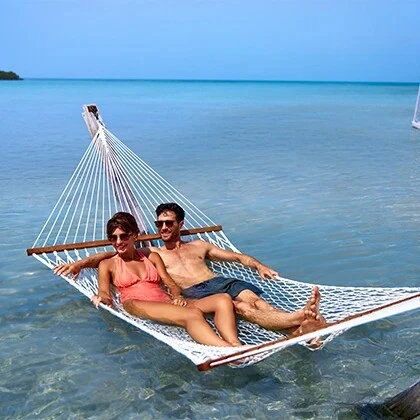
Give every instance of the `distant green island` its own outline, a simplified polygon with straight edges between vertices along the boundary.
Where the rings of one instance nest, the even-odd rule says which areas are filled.
[[[19,75],[11,71],[1,71],[0,69],[0,80],[23,80],[23,79],[19,77]]]

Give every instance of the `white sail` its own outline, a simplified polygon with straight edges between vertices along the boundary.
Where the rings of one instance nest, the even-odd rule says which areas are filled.
[[[412,126],[415,128],[420,129],[420,84],[419,87],[416,104],[413,118],[412,122]]]

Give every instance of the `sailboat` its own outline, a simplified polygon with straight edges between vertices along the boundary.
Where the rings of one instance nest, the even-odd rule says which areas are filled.
[[[412,126],[415,128],[420,129],[420,84],[419,87],[416,104],[413,118],[412,122]]]

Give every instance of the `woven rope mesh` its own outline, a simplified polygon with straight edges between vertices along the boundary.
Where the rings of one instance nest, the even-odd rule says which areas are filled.
[[[106,237],[105,228],[107,220],[117,211],[131,212],[137,220],[142,233],[154,233],[155,208],[160,202],[178,202],[186,211],[185,229],[217,225],[126,146],[100,123],[97,131],[33,245],[34,248],[63,244],[100,240]],[[324,286],[319,284],[322,297],[322,312],[327,321],[334,322],[420,293],[420,288],[363,288]],[[264,291],[263,298],[276,307],[286,311],[296,311],[305,305],[313,285],[282,278],[272,281],[262,281],[255,271],[234,263],[210,262],[210,268],[217,273],[253,283]],[[110,312],[169,345],[196,364],[235,353],[239,349],[206,346],[195,343],[184,329],[137,318],[124,311],[117,294],[114,294],[114,306]],[[283,338],[281,334],[238,319],[239,338],[244,344],[259,345]],[[41,262],[51,268],[64,262],[71,262],[99,252],[110,251],[111,247],[100,247],[33,255]],[[66,278],[69,283],[89,298],[97,292],[97,270],[88,269],[82,271],[77,281]],[[212,232],[182,239],[187,240],[200,238],[222,248],[239,252],[223,232]],[[255,363],[293,343],[282,341],[235,364],[235,367],[243,367]],[[344,325],[324,337],[326,343],[348,328]],[[371,321],[369,315],[364,315],[359,324]],[[157,240],[154,245],[160,245]]]

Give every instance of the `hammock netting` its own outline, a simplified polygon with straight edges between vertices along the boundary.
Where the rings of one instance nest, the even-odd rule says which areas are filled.
[[[83,115],[89,127],[93,125],[91,142],[34,243],[32,249],[105,240],[107,220],[116,212],[125,211],[134,215],[143,234],[154,233],[155,207],[164,202],[177,202],[186,210],[185,229],[211,227],[216,224],[140,158],[106,128],[97,113],[91,112],[92,106],[86,107]],[[288,338],[279,332],[267,330],[254,324],[238,319],[238,331],[241,342],[249,345],[238,354],[238,348],[214,347],[199,344],[192,340],[184,329],[134,317],[123,309],[118,294],[114,291],[112,309],[101,304],[102,308],[167,344],[188,358],[200,368],[205,369],[225,364],[235,367],[244,367],[260,361],[276,352],[295,344],[305,345],[311,338],[322,337],[323,343],[320,348],[337,336],[352,327],[420,307],[420,288],[400,287],[394,288],[346,287],[318,285],[322,296],[321,311],[330,325],[324,329],[297,337]],[[263,298],[274,306],[288,312],[303,309],[314,285],[280,277],[275,280],[262,281],[256,271],[235,263],[210,262],[210,268],[216,273],[253,283],[264,291]],[[114,250],[109,244],[91,247],[30,253],[36,258],[51,269],[62,263],[67,263],[82,259],[95,253]],[[62,276],[67,282],[89,298],[97,292],[97,273],[95,269],[84,269],[75,282],[71,277]],[[184,240],[202,239],[224,249],[240,252],[229,240],[223,231],[211,231],[183,237]],[[160,240],[154,240],[153,245],[160,246]]]

